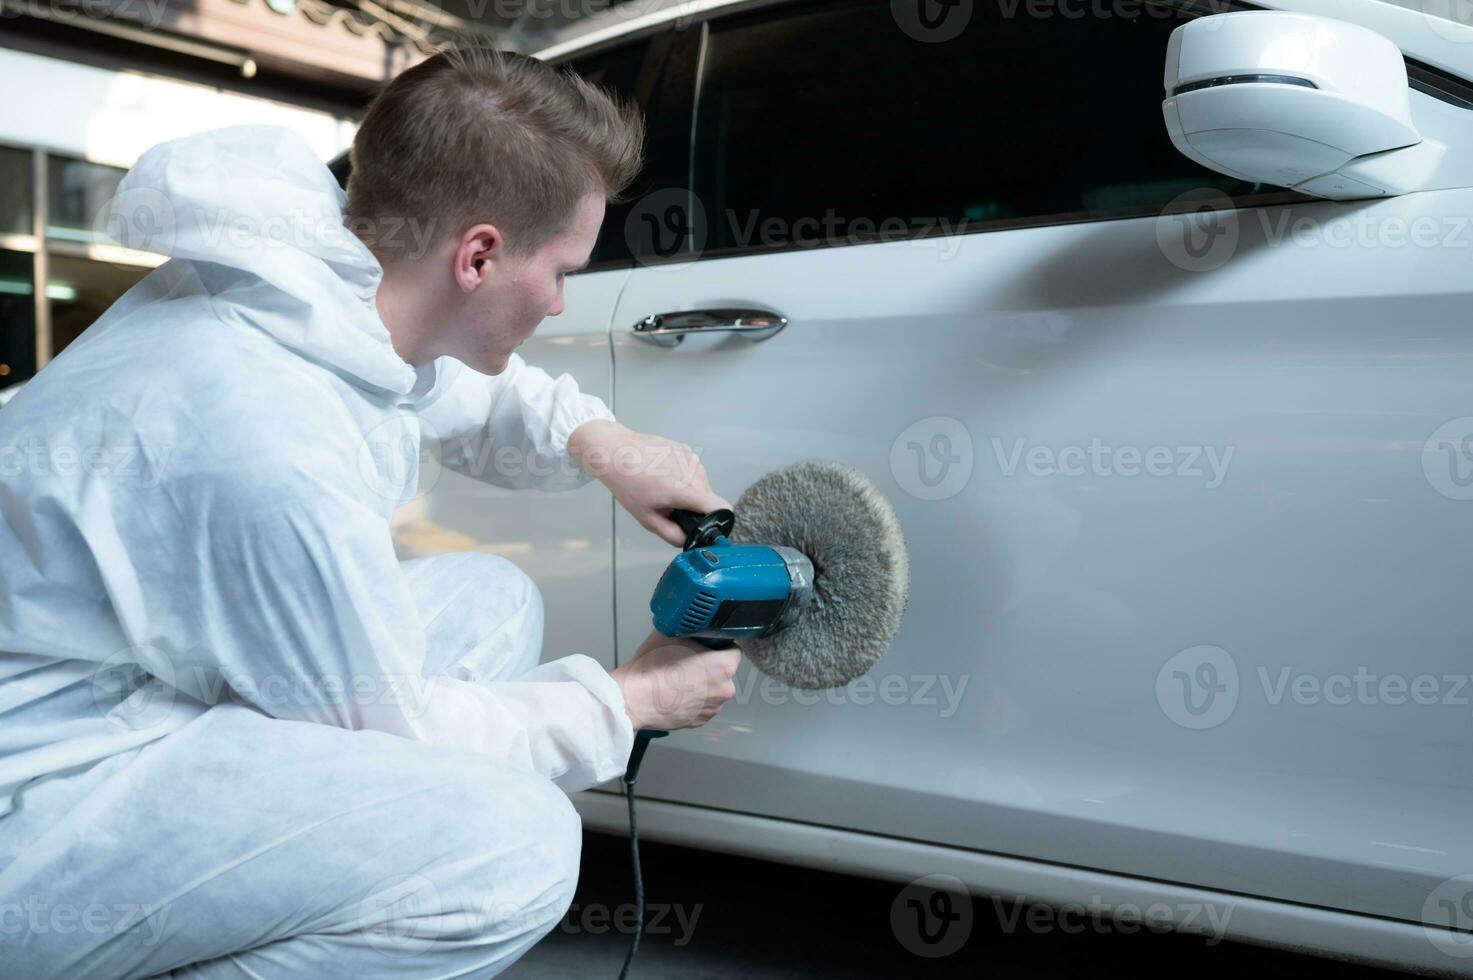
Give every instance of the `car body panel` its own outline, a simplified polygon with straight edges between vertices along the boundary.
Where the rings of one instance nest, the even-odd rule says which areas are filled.
[[[899,635],[868,681],[816,702],[741,667],[738,698],[702,729],[671,735],[641,780],[647,796],[1416,920],[1430,888],[1473,862],[1464,816],[1473,801],[1469,764],[1466,629],[1453,612],[1472,568],[1473,529],[1423,469],[1428,436],[1467,410],[1469,249],[1305,246],[1275,236],[1299,222],[1385,228],[1473,210],[1473,190],[1352,205],[1314,204],[1237,212],[1235,257],[1210,273],[1179,267],[1162,252],[1158,219],[1138,219],[716,260],[635,271],[620,301],[613,335],[620,419],[697,446],[717,488],[732,495],[767,471],[804,456],[841,459],[875,479],[895,504],[910,545],[912,597]],[[648,313],[722,306],[770,309],[791,321],[773,338],[663,349],[634,338],[629,326]],[[648,630],[648,598],[670,552],[621,513],[617,517],[620,651],[630,651]],[[1376,688],[1380,677],[1436,677],[1435,705]],[[1226,715],[1192,715],[1217,696],[1198,683],[1200,665],[1221,660]],[[1360,668],[1376,677],[1366,698],[1338,687]]]
[[[1467,754],[1473,710],[1461,596],[1470,575],[1470,308],[1473,190],[1455,189],[1369,202],[1300,202],[1223,212],[1206,239],[1182,216],[1139,217],[644,265],[581,275],[603,285],[568,302],[583,338],[568,346],[542,328],[527,357],[551,371],[614,371],[608,387],[621,422],[695,445],[719,491],[733,497],[761,474],[800,457],[839,458],[871,476],[895,502],[912,551],[912,598],[899,636],[866,685],[810,700],[741,667],[737,698],[708,726],[661,740],[639,783],[659,814],[647,833],[764,855],[762,840],[722,837],[794,827],[793,860],[895,877],[895,849],[990,868],[960,876],[971,885],[1045,879],[1030,896],[1068,902],[1105,879],[1165,896],[1208,889],[1266,917],[1233,934],[1320,950],[1466,975],[1473,967],[1445,938],[1411,952],[1420,925],[1473,924],[1447,900],[1472,895],[1473,847],[1463,829],[1473,790]],[[672,552],[615,506],[588,487],[552,517],[541,499],[512,515],[496,500],[496,528],[515,530],[562,633],[545,656],[580,650],[626,659],[650,629],[648,597]],[[1372,0],[1277,0],[1259,6],[1339,16],[1382,31],[1419,62],[1469,76],[1473,29]],[[769,309],[791,323],[768,341],[698,338],[670,350],[635,339],[630,326],[650,313],[734,306]],[[542,55],[559,61],[677,19],[747,4],[688,4],[595,25]],[[1413,108],[1424,134],[1466,145],[1466,111],[1414,91]],[[580,810],[609,825],[612,799],[583,793]],[[554,543],[573,535],[590,543],[576,558]],[[1029,870],[1000,878],[998,861]],[[949,870],[917,862],[915,876]]]

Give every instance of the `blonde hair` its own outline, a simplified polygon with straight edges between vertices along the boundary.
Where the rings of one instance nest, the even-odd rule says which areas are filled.
[[[352,143],[346,217],[349,225],[375,252],[387,258],[403,258],[412,246],[426,246],[481,222],[498,226],[512,255],[527,256],[570,227],[579,201],[592,192],[615,204],[640,171],[644,155],[644,122],[637,106],[587,82],[569,69],[558,69],[528,56],[473,44],[447,49],[395,77],[372,101]]]

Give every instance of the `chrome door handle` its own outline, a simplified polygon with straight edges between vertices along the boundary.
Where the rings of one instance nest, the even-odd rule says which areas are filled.
[[[633,325],[632,330],[635,336],[662,347],[672,348],[678,346],[687,334],[697,333],[736,332],[755,342],[767,339],[783,329],[788,323],[787,318],[767,311],[751,309],[710,309],[656,314],[647,316]]]

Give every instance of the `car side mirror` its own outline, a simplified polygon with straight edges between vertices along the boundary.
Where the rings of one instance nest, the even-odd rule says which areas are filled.
[[[1424,140],[1413,123],[1406,65],[1398,46],[1370,29],[1329,18],[1283,12],[1232,12],[1199,18],[1175,30],[1168,44],[1163,111],[1170,135],[1179,152],[1213,170],[1254,183],[1279,185],[1321,198],[1348,199],[1391,196],[1425,188],[1441,157],[1442,144]]]

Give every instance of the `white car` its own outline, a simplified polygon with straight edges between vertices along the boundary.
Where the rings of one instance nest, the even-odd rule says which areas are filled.
[[[631,2],[597,16],[539,55],[629,95],[649,119],[649,166],[626,204],[612,208],[592,266],[566,283],[567,308],[522,348],[528,360],[605,398],[625,424],[695,445],[718,492],[734,500],[758,476],[800,458],[838,459],[868,473],[893,499],[909,541],[913,594],[897,641],[868,678],[816,697],[767,680],[744,663],[736,697],[710,725],[655,742],[639,779],[641,832],[649,838],[1055,907],[1426,971],[1473,974],[1473,234],[1473,124],[1473,29],[1413,0],[1268,0],[1264,2],[827,0]],[[597,483],[567,495],[500,491],[454,473],[426,473],[427,493],[401,513],[396,539],[405,555],[477,546],[511,556],[539,581],[548,612],[545,656],[588,653],[612,668],[650,632],[650,592],[674,552],[632,521]],[[614,783],[576,799],[587,827],[626,833],[626,807]],[[777,333],[734,330],[746,310],[787,318]],[[940,933],[900,913],[896,940],[923,945]],[[1230,18],[1272,9],[1235,34]]]

